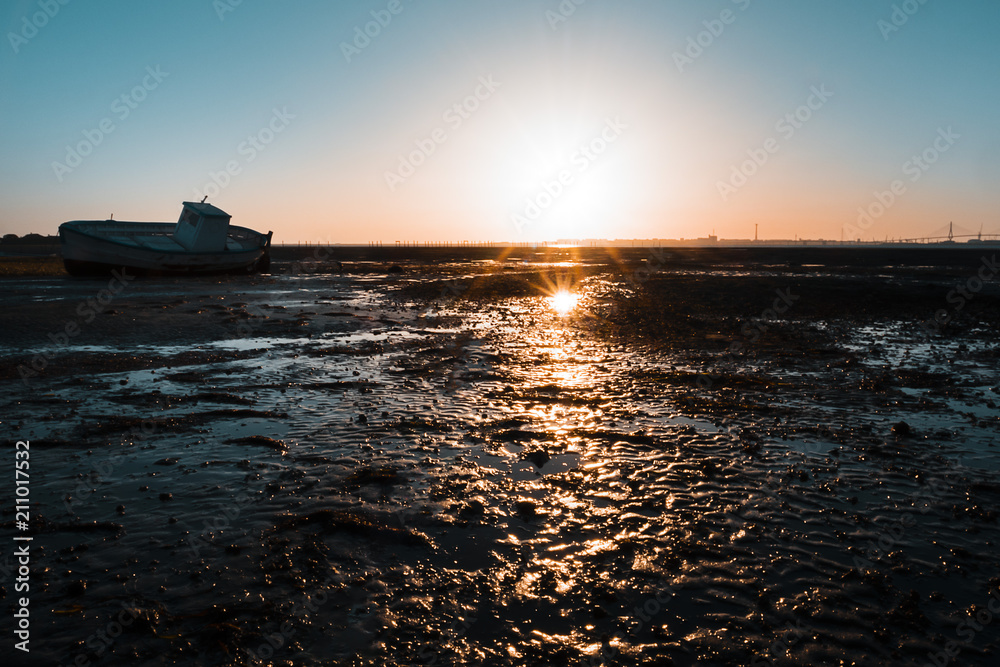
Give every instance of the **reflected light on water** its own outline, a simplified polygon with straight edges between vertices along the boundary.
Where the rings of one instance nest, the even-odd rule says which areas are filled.
[[[577,305],[579,299],[578,295],[565,290],[558,291],[549,298],[550,305],[557,314],[561,316],[565,316],[571,313]]]

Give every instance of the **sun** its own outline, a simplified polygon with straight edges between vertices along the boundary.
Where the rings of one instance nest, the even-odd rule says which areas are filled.
[[[481,201],[490,203],[493,218],[504,223],[509,238],[520,241],[548,241],[614,238],[621,224],[637,206],[647,170],[626,126],[606,117],[596,108],[591,114],[569,106],[537,111],[537,99],[525,104],[523,119],[515,125],[496,125],[496,140],[483,149],[487,152],[475,162],[482,164]]]
[[[579,299],[579,295],[570,292],[566,290],[559,290],[549,298],[550,305],[559,316],[564,316],[568,315],[574,310],[578,303]]]

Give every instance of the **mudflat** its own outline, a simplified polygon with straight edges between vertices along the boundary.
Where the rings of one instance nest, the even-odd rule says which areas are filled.
[[[517,248],[326,253],[322,260],[279,256],[271,276],[76,280],[51,274],[0,279],[0,416],[5,442],[30,441],[30,522],[22,531],[11,502],[2,518],[9,534],[30,535],[32,652],[42,664],[242,665],[525,664],[789,664],[989,665],[1000,648],[1000,525],[1000,410],[1000,292],[988,252],[891,257],[819,254]],[[16,561],[10,547],[2,556],[4,601],[14,607]]]

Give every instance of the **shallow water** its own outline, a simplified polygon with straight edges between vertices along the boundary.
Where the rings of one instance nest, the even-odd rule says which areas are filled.
[[[134,283],[67,346],[45,342],[101,284],[40,280],[53,311],[38,311],[37,335],[25,324],[0,338],[4,357],[22,364],[46,348],[54,354],[37,377],[3,380],[4,439],[32,440],[33,624],[37,659],[68,665],[80,654],[99,664],[803,664],[925,664],[951,640],[962,641],[956,664],[987,664],[1000,639],[997,544],[998,447],[996,344],[983,332],[956,343],[928,343],[897,323],[842,330],[836,354],[788,361],[764,355],[734,363],[701,351],[664,349],[604,335],[600,318],[626,286],[610,275],[579,281],[580,303],[563,317],[544,295],[477,302],[454,298],[415,303],[391,277],[343,275]],[[34,298],[36,281],[21,281],[0,298],[5,309]],[[968,618],[978,612],[992,615],[970,638]],[[129,623],[119,635],[114,624],[124,608]]]

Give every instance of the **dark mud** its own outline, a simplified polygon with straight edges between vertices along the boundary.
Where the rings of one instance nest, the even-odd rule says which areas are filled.
[[[103,287],[99,283],[38,278],[10,284],[1,304],[20,313],[0,334],[0,411],[6,441],[31,439],[33,653],[39,664],[252,665],[510,664],[921,665],[950,657],[950,664],[991,665],[1000,645],[998,391],[998,290],[986,284],[944,326],[926,327],[963,273],[950,267],[812,270],[794,266],[674,267],[653,256],[604,262],[417,264],[297,273],[241,279],[137,280],[87,321],[76,310]],[[582,295],[576,309],[559,314],[548,296],[560,288]],[[3,601],[13,610],[13,560],[4,555]],[[12,502],[1,515],[8,534],[15,530]],[[72,319],[80,331],[63,343],[58,335]]]

